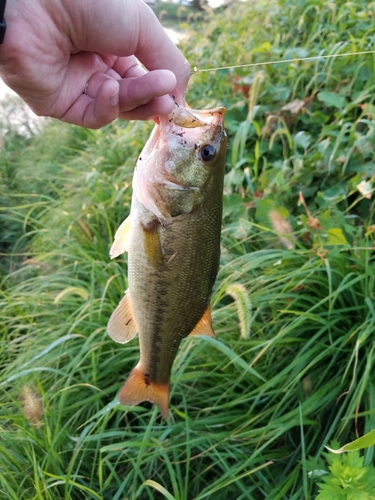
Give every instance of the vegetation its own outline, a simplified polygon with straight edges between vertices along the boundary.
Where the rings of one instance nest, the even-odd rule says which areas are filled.
[[[158,2],[150,6],[164,26],[166,22],[173,20],[173,24],[168,23],[168,27],[176,27],[176,23],[196,21],[202,17],[202,9],[196,3],[190,2],[186,2],[184,5],[180,3],[175,3],[167,2],[161,1],[163,2]]]
[[[187,96],[191,107],[226,105],[229,142],[225,186],[221,268],[212,299],[215,338],[187,338],[182,344],[173,368],[170,418],[166,423],[151,405],[120,406],[115,396],[138,357],[137,341],[121,347],[106,336],[106,322],[127,287],[126,256],[110,262],[108,254],[115,230],[129,212],[132,173],[135,161],[152,128],[150,123],[115,123],[96,132],[50,121],[38,134],[31,129],[21,135],[17,127],[2,123],[3,148],[0,152],[0,347],[1,351],[0,396],[0,497],[12,499],[195,499],[267,499],[274,500],[375,498],[373,446],[341,456],[325,452],[327,444],[337,448],[375,428],[374,332],[375,328],[375,208],[374,197],[375,165],[375,56],[365,54],[193,74]],[[209,11],[201,25],[182,27],[192,32],[182,48],[192,65],[199,69],[374,50],[375,4],[362,0],[326,2],[320,0],[266,1],[233,4],[219,13]]]

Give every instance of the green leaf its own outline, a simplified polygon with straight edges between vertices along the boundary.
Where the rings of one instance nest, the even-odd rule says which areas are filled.
[[[329,230],[328,231],[328,237],[327,244],[332,245],[349,245],[349,244],[344,235],[342,229],[338,228],[333,228]]]
[[[224,217],[231,217],[232,219],[236,219],[245,218],[247,210],[246,205],[246,200],[238,194],[234,193],[233,194],[225,195],[223,197],[223,213]]]
[[[225,179],[224,180],[225,186],[229,188],[232,185],[237,187],[242,185],[244,181],[244,174],[243,170],[239,169],[236,169],[232,168],[229,173],[225,175]]]
[[[350,451],[355,451],[363,449],[375,445],[375,428],[373,430],[361,437],[351,442],[336,450],[332,449],[327,446],[326,447],[329,451],[333,453],[338,454]]]
[[[317,94],[317,96],[319,100],[329,107],[335,107],[339,109],[342,109],[347,103],[347,102],[346,98],[336,93],[328,91],[323,91]]]
[[[293,137],[294,142],[295,146],[300,147],[304,149],[308,148],[311,142],[311,136],[307,133],[303,131],[298,131]]]

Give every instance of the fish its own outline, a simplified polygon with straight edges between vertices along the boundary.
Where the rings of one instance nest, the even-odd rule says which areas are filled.
[[[137,161],[133,177],[133,190],[130,214],[117,230],[110,252],[111,259],[128,251],[128,289],[109,319],[107,330],[110,337],[118,343],[127,343],[139,333],[140,357],[139,362],[131,372],[118,395],[120,404],[132,406],[145,401],[156,404],[165,420],[168,416],[171,369],[182,339],[190,335],[206,335],[214,337],[210,307],[210,297],[219,268],[223,189],[227,140],[224,124],[225,108],[221,107],[209,110],[196,110],[183,106],[177,106],[171,115],[160,117]]]

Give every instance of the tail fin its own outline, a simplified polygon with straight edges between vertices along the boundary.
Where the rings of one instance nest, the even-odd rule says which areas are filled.
[[[128,405],[136,405],[143,401],[148,401],[157,405],[164,419],[166,420],[168,416],[169,388],[169,384],[157,384],[151,380],[149,375],[146,374],[140,369],[138,364],[132,371],[129,376],[119,394],[119,400],[121,404]]]

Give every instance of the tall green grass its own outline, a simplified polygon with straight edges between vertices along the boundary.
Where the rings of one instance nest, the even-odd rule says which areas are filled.
[[[7,129],[0,157],[0,261],[1,269],[0,314],[0,497],[15,499],[228,499],[313,499],[319,491],[315,471],[329,472],[323,448],[335,439],[343,444],[375,428],[374,333],[375,329],[374,196],[357,188],[361,181],[374,186],[373,56],[369,56],[306,62],[193,75],[189,90],[189,103],[196,108],[224,104],[227,108],[227,127],[230,140],[225,186],[221,268],[212,298],[213,320],[217,338],[185,338],[173,367],[170,417],[166,423],[149,403],[130,408],[118,404],[116,394],[140,355],[137,340],[123,347],[112,342],[105,333],[107,320],[127,287],[126,256],[110,262],[108,254],[115,230],[130,210],[132,172],[139,153],[151,131],[150,123],[116,123],[96,132],[50,121],[40,133],[22,138],[13,128]],[[193,66],[210,67],[373,48],[374,13],[366,2],[301,2],[234,4],[221,12],[208,13],[183,48]],[[373,447],[364,451],[364,465],[373,465]],[[295,113],[281,108],[293,102],[300,109]]]

